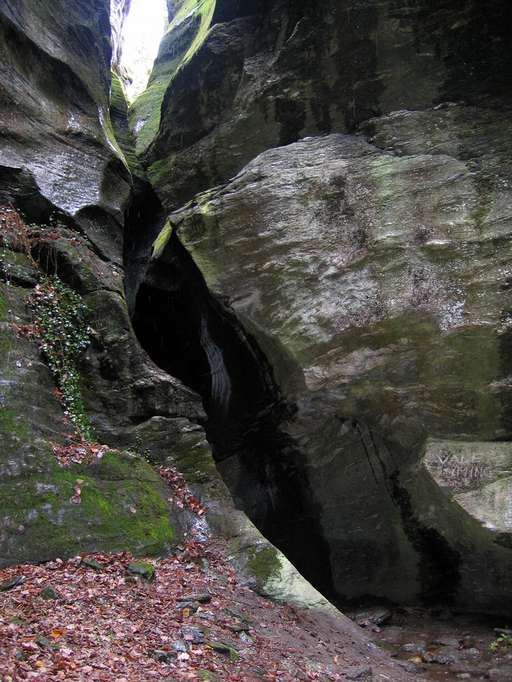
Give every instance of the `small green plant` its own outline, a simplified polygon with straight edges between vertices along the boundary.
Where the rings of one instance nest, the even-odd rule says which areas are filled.
[[[497,652],[498,650],[505,649],[512,647],[512,634],[502,633],[490,644],[490,651]]]
[[[146,447],[145,446],[143,438],[141,434],[137,433],[135,437],[135,441],[131,449],[133,453],[140,457],[146,461],[150,464],[154,464],[152,456],[151,450]]]
[[[30,303],[38,333],[40,346],[54,377],[63,406],[80,437],[89,441],[93,439],[92,428],[86,412],[81,393],[78,363],[80,356],[89,345],[91,331],[86,322],[87,308],[80,295],[68,287],[56,276],[46,278],[34,288]]]

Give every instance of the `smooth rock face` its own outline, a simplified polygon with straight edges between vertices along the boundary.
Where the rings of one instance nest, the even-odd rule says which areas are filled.
[[[273,0],[265,2],[217,0],[211,19],[209,33],[192,60],[167,82],[159,132],[147,154],[150,177],[167,208],[172,210],[197,193],[230,178],[264,149],[293,142],[305,136],[353,130],[366,119],[400,109],[422,109],[446,100],[475,102],[498,97],[511,98],[508,81],[512,60],[507,31],[511,9],[505,2],[478,0],[443,0],[434,7],[426,0],[399,2],[392,0],[319,0],[311,2],[292,0]],[[162,51],[155,73],[161,71],[165,63],[173,69],[172,50]],[[186,3],[197,13],[206,2]],[[174,42],[179,50],[182,36]]]
[[[512,186],[508,168],[479,154],[481,145],[498,147],[504,155],[509,144],[505,117],[489,111],[455,109],[396,115],[370,123],[372,129],[385,130],[394,122],[392,148],[380,149],[360,137],[334,136],[312,139],[264,153],[226,186],[198,195],[192,204],[170,216],[180,236],[214,292],[227,299],[236,311],[278,339],[301,367],[309,390],[335,392],[346,415],[366,416],[405,445],[425,436],[457,435],[491,439],[509,436],[506,344],[512,301],[506,283],[512,272],[509,238],[512,224],[510,209]],[[415,136],[415,148],[409,152],[398,136],[402,130]],[[429,127],[443,131],[444,145],[429,134]],[[435,145],[436,154],[420,152],[423,134],[425,151]]]
[[[281,391],[296,404],[296,416],[282,426],[300,450],[329,551],[333,585],[340,596],[380,595],[394,599],[447,598],[478,608],[501,608],[498,601],[508,599],[510,584],[505,572],[510,550],[495,544],[497,536],[481,526],[473,507],[450,501],[421,466],[424,437],[487,440],[509,437],[507,345],[510,303],[507,283],[510,273],[510,166],[501,162],[510,146],[505,114],[497,110],[459,106],[448,106],[419,112],[399,112],[364,125],[366,137],[337,135],[313,138],[262,153],[230,182],[196,196],[193,202],[169,216],[172,225],[202,273],[211,291],[232,309],[262,345]],[[244,469],[229,460],[221,468],[232,490],[243,490]],[[288,382],[290,355],[304,376],[304,384]],[[164,264],[174,248],[171,240],[159,259]],[[485,576],[487,560],[494,568]]]
[[[2,198],[18,200],[33,216],[45,219],[53,207],[74,216],[99,250],[121,259],[121,224],[130,189],[130,178],[126,163],[114,136],[109,116],[110,66],[111,58],[109,12],[109,2],[96,0],[92,3],[44,2],[34,3],[21,0],[15,3],[1,3],[0,10],[1,59],[4,66],[0,80],[0,169],[2,173]],[[91,213],[94,209],[95,227],[91,226]]]

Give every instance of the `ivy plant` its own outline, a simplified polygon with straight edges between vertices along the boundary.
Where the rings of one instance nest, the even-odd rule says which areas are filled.
[[[80,437],[89,441],[93,439],[92,428],[82,398],[78,366],[79,358],[88,346],[90,341],[91,330],[86,323],[87,307],[80,295],[71,289],[56,276],[46,278],[35,287],[30,302],[40,341],[40,346],[55,380],[65,412],[70,419]]]

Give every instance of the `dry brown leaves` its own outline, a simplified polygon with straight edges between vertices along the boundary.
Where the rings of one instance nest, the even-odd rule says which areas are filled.
[[[173,493],[172,501],[179,507],[187,509],[200,517],[204,515],[206,510],[204,506],[194,497],[187,487],[183,475],[175,469],[171,467],[165,467],[161,466],[156,468],[160,475],[166,482]]]
[[[33,323],[20,325],[16,323],[11,323],[11,327],[13,331],[17,338],[25,338],[29,340],[35,340],[40,338],[41,331],[37,324]]]
[[[62,466],[69,466],[72,464],[91,464],[100,459],[112,449],[107,446],[96,443],[91,443],[85,440],[74,440],[66,444],[50,443],[51,448],[54,455]]]
[[[17,252],[24,253],[31,257],[33,246],[49,244],[63,238],[68,242],[75,245],[80,245],[85,242],[81,235],[71,233],[63,224],[28,225],[16,209],[11,204],[0,204],[0,247],[5,247]]]
[[[338,671],[340,649],[305,631],[294,609],[273,603],[257,595],[241,582],[226,557],[226,550],[221,541],[200,541],[192,539],[177,547],[173,556],[162,559],[145,559],[156,567],[156,579],[150,582],[134,577],[127,568],[134,558],[127,553],[86,555],[65,561],[59,559],[41,566],[23,565],[0,570],[0,586],[12,580],[15,587],[0,593],[0,678],[1,682],[65,680],[144,682],[152,680],[216,680],[220,682],[282,682],[344,679]],[[205,509],[187,489],[184,478],[175,469],[162,467],[158,470],[170,487],[173,499],[201,518]],[[66,464],[84,456],[97,455],[96,446],[83,443],[84,452],[75,451],[79,444],[56,446],[56,456]],[[80,480],[77,480],[74,495],[76,503],[80,502]]]
[[[176,556],[152,561],[156,569],[156,580],[150,583],[131,577],[126,568],[133,558],[125,553],[110,555],[96,554],[86,557],[101,563],[99,572],[84,565],[80,557],[65,561],[57,560],[42,566],[18,566],[0,571],[0,584],[20,574],[24,581],[11,590],[0,594],[0,678],[4,682],[23,680],[82,680],[139,682],[153,680],[201,680],[208,671],[222,681],[247,682],[259,680],[289,682],[293,680],[338,680],[343,678],[335,672],[334,652],[320,652],[300,641],[304,634],[291,609],[271,603],[241,585],[218,544],[190,542],[180,547]],[[211,647],[221,641],[237,650],[240,656],[237,661]],[[195,645],[186,626],[198,628],[204,633],[204,642]],[[50,587],[57,592],[57,599],[45,600],[40,592]],[[194,603],[194,595],[210,595],[209,603]],[[326,656],[333,665],[323,666],[317,660]]]
[[[27,254],[30,254],[31,248],[31,238],[30,229],[13,207],[9,205],[0,205],[0,245],[13,250]]]

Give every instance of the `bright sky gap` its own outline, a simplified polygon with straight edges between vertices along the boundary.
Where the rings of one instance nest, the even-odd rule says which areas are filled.
[[[123,68],[133,81],[126,86],[127,95],[131,102],[146,88],[153,65],[158,53],[159,45],[168,24],[167,7],[166,0],[132,0],[130,11],[124,25],[121,63]]]

